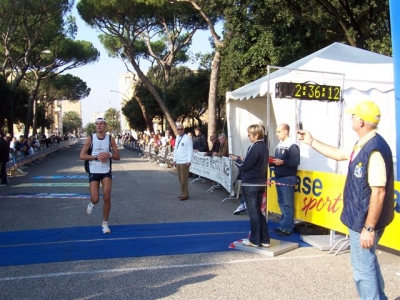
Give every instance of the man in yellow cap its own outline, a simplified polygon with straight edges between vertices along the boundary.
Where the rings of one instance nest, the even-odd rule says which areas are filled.
[[[344,160],[349,160],[349,166],[344,191],[343,209],[340,220],[348,227],[350,235],[351,259],[354,280],[360,299],[387,299],[384,290],[384,283],[375,252],[379,240],[383,234],[385,227],[390,224],[394,217],[394,183],[393,160],[391,149],[387,143],[376,131],[381,117],[379,108],[373,101],[362,101],[355,107],[347,111],[352,117],[352,128],[357,134],[359,139],[355,145],[351,155],[340,149],[325,144],[313,138],[308,131],[299,130],[300,140],[322,154],[337,161]]]

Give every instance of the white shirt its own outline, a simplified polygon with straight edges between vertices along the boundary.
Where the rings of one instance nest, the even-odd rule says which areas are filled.
[[[193,155],[193,143],[191,138],[186,134],[182,135],[184,136],[177,136],[176,138],[174,154],[174,161],[178,164],[185,164],[189,162],[191,163]]]
[[[105,135],[104,139],[98,139],[97,134],[93,134],[92,137],[92,154],[93,156],[97,156],[100,152],[110,152],[110,138],[108,134]],[[109,172],[110,170],[110,160],[104,163],[98,160],[90,160],[89,163],[90,173],[104,174]]]

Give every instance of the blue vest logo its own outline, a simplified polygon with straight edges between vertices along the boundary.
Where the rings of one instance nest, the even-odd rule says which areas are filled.
[[[357,178],[361,178],[363,173],[363,169],[364,169],[361,162],[357,164],[355,168],[354,175]]]

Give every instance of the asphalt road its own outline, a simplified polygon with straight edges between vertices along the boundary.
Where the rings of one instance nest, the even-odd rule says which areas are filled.
[[[354,286],[348,253],[335,256],[311,247],[302,247],[275,257],[234,250],[225,252],[88,260],[0,267],[0,299],[6,299],[300,299],[358,299]],[[180,194],[176,172],[172,169],[163,168],[142,158],[136,158],[128,150],[120,150],[122,160],[113,164],[114,175],[111,213],[109,223],[111,230],[115,225],[175,223],[248,220],[247,214],[236,216],[232,214],[237,205],[235,199],[220,203],[229,194],[223,190],[217,190],[212,194],[207,192],[211,182],[197,182],[190,185],[190,200],[182,202],[175,197]],[[72,193],[85,194],[89,193],[87,181],[80,178],[64,180],[64,186],[60,186],[52,176],[75,176],[84,175],[83,162],[78,159],[82,141],[77,144],[58,151],[37,164],[26,169],[27,173],[11,178],[9,186],[0,188],[0,232],[24,231],[29,230],[97,226],[101,230],[101,210],[97,206],[91,216],[86,215],[87,199],[54,197],[49,199],[32,196],[20,197],[9,197],[16,194],[24,195],[44,193]],[[400,276],[395,276],[400,270],[400,257],[380,250],[379,257],[389,299],[400,299]],[[169,243],[174,244],[173,237]]]

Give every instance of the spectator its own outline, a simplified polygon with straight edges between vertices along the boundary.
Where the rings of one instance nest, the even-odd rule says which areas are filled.
[[[169,145],[169,135],[170,135],[169,131],[164,132],[166,133],[161,133],[160,136],[161,142],[161,146],[165,147]]]
[[[240,201],[239,205],[233,213],[233,214],[238,215],[239,215],[242,213],[246,212],[247,209],[245,200],[243,194],[240,199]],[[268,133],[264,125],[261,125],[264,131],[264,140],[269,150],[270,146],[268,137]],[[241,180],[241,175],[240,173],[237,179],[237,180]]]
[[[169,144],[171,148],[170,151],[174,151],[175,147],[176,139],[174,134],[172,132],[169,136]]]
[[[199,127],[195,127],[194,132],[195,132],[195,136],[193,138],[193,146],[194,152],[204,152],[208,151],[208,147],[205,135],[202,134],[200,129]]]
[[[192,140],[189,136],[185,134],[183,124],[177,125],[177,130],[179,134],[177,138],[176,147],[174,153],[173,164],[176,166],[181,189],[181,196],[177,197],[182,201],[186,201],[189,197],[188,184],[188,180],[189,170],[191,163],[193,155],[193,147]]]
[[[120,133],[119,132],[116,136],[116,141],[118,149],[119,148],[121,147],[121,138],[122,138]]]
[[[210,151],[205,152],[204,155],[207,156],[217,155],[219,151],[220,145],[220,144],[215,134],[212,134],[210,137],[210,141],[212,145]]]
[[[4,133],[0,130],[0,173],[1,181],[0,186],[5,186],[8,184],[7,171],[7,163],[9,160],[9,145],[6,140],[5,137]]]
[[[213,154],[213,156],[223,157],[227,157],[229,156],[228,143],[226,136],[223,133],[218,136],[218,140],[220,144],[219,150],[218,153]]]
[[[158,154],[161,146],[161,142],[159,134],[155,134],[153,140],[152,144],[154,148],[154,152],[157,154]]]
[[[20,152],[23,156],[25,156],[29,155],[29,147],[27,141],[27,140],[22,134],[19,138],[19,139],[16,144],[16,150]]]
[[[10,144],[10,152],[12,156],[13,163],[15,164],[16,162],[16,145],[17,141],[16,137],[12,137]]]
[[[384,291],[385,286],[376,253],[378,243],[387,225],[391,223],[394,217],[394,181],[393,158],[391,150],[389,146],[382,136],[377,133],[377,129],[381,116],[379,107],[373,102],[363,100],[356,107],[347,111],[352,117],[352,128],[359,136],[351,154],[341,149],[323,143],[313,138],[309,132],[301,130],[299,132],[301,140],[315,150],[325,156],[338,161],[349,160],[348,170],[343,195],[343,209],[341,215],[341,220],[349,229],[351,256],[351,262],[354,280],[360,299],[388,299]]]
[[[252,144],[248,149],[244,160],[241,156],[230,155],[230,157],[235,163],[242,175],[242,189],[250,219],[250,227],[251,227],[249,239],[244,239],[242,242],[243,245],[256,247],[261,246],[266,247],[270,247],[270,239],[267,221],[266,218],[261,209],[262,200],[265,191],[266,183],[265,177],[268,164],[268,156],[269,158],[268,148],[264,141],[264,131],[261,125],[250,125],[247,130],[249,139]]]
[[[278,198],[278,202],[282,215],[279,223],[279,227],[275,230],[279,236],[287,236],[293,234],[294,224],[294,193],[297,177],[296,177],[298,165],[300,164],[300,151],[298,146],[289,138],[290,128],[288,124],[283,123],[278,126],[276,130],[276,135],[280,141],[275,150],[275,156],[273,160],[276,186]]]
[[[35,154],[33,153],[38,152],[39,146],[39,145],[35,137],[33,136],[32,136],[28,138],[28,142],[27,143],[29,147],[28,150],[30,155]]]

